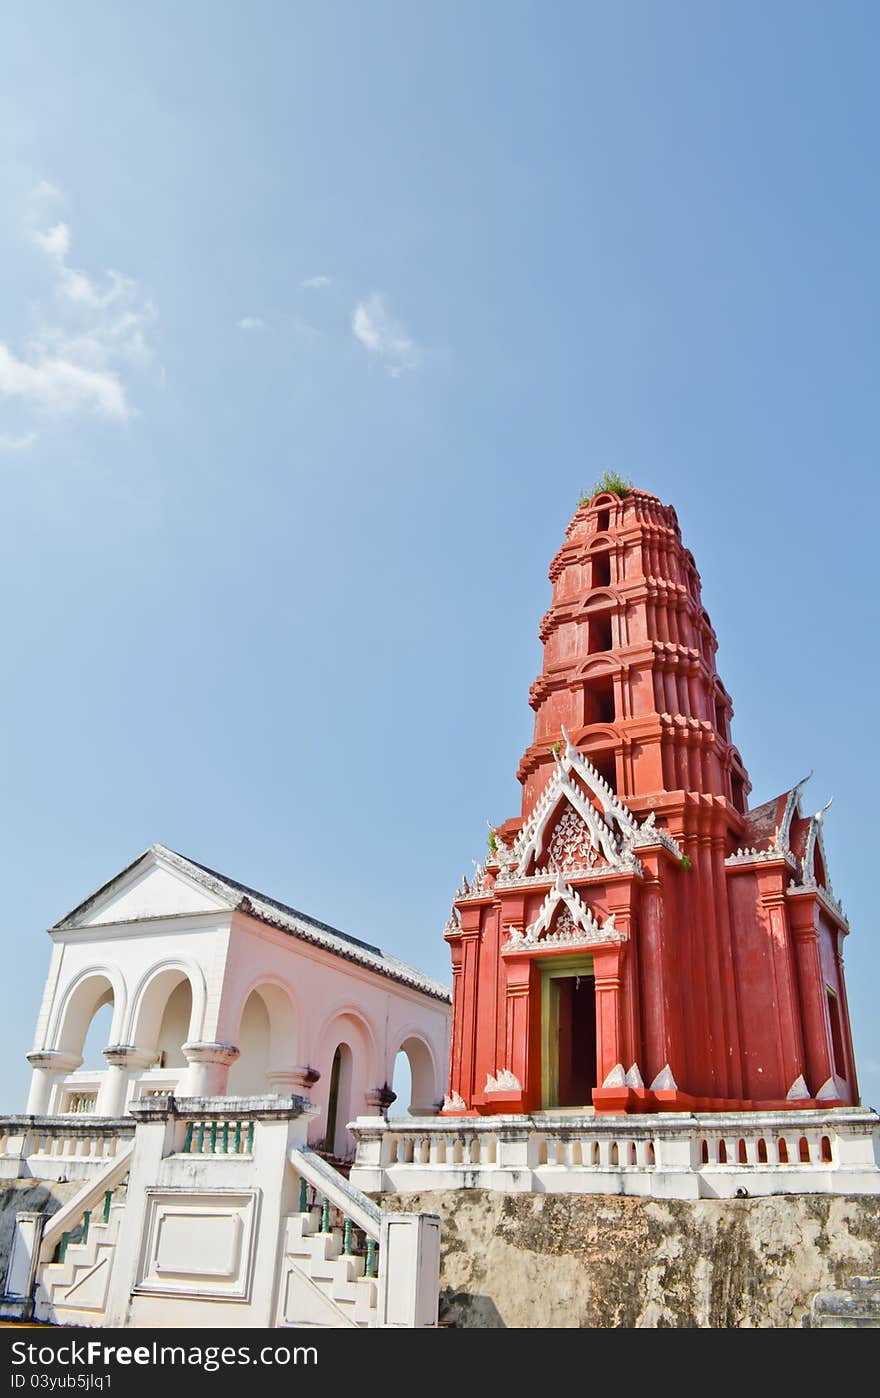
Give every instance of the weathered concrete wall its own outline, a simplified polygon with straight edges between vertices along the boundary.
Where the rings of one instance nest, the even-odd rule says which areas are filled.
[[[464,1328],[525,1327],[585,1328],[636,1327],[786,1328],[799,1326],[815,1292],[849,1285],[855,1275],[880,1275],[880,1196],[838,1197],[803,1195],[737,1200],[663,1201],[610,1196],[499,1193],[470,1190],[380,1196],[384,1208],[433,1211],[442,1218],[441,1318]]]
[[[0,1185],[0,1292],[5,1278],[15,1220],[16,1212],[43,1212],[51,1216],[82,1188],[83,1181],[79,1180],[62,1183],[41,1181],[33,1178],[24,1178],[5,1182]]]

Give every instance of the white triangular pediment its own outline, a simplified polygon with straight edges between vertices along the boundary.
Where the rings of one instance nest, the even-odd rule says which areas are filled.
[[[65,927],[92,927],[139,920],[227,910],[235,905],[235,899],[205,887],[200,881],[151,850],[131,868],[125,871],[67,917],[61,925]]]

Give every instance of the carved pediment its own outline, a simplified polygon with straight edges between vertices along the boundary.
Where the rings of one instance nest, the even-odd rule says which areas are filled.
[[[506,952],[527,949],[537,944],[544,945],[568,944],[582,946],[627,940],[626,934],[618,931],[613,913],[601,923],[573,888],[565,882],[563,875],[559,873],[547,894],[535,920],[524,932],[512,930],[511,937],[502,950]]]

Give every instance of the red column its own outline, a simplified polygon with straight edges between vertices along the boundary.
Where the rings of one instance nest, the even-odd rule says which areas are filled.
[[[626,943],[619,943],[612,946],[595,948],[593,955],[596,1000],[597,1042],[597,1081],[600,1087],[615,1066],[623,1063],[624,1056],[622,998],[624,956]]]
[[[519,1080],[522,1092],[521,1103],[518,1107],[507,1096],[501,1109],[508,1112],[539,1110],[541,1106],[541,1038],[540,975],[532,960],[526,956],[505,958],[506,980],[506,1064]]]

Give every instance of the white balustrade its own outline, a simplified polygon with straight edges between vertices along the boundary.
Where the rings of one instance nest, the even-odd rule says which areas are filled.
[[[728,1114],[656,1114],[623,1118],[540,1114],[534,1116],[436,1117],[386,1123],[380,1118],[360,1118],[351,1126],[357,1145],[351,1181],[371,1192],[481,1187],[506,1191],[613,1193],[688,1198],[779,1193],[875,1193],[880,1191],[880,1116],[870,1109],[834,1108],[827,1111],[801,1110]]]

